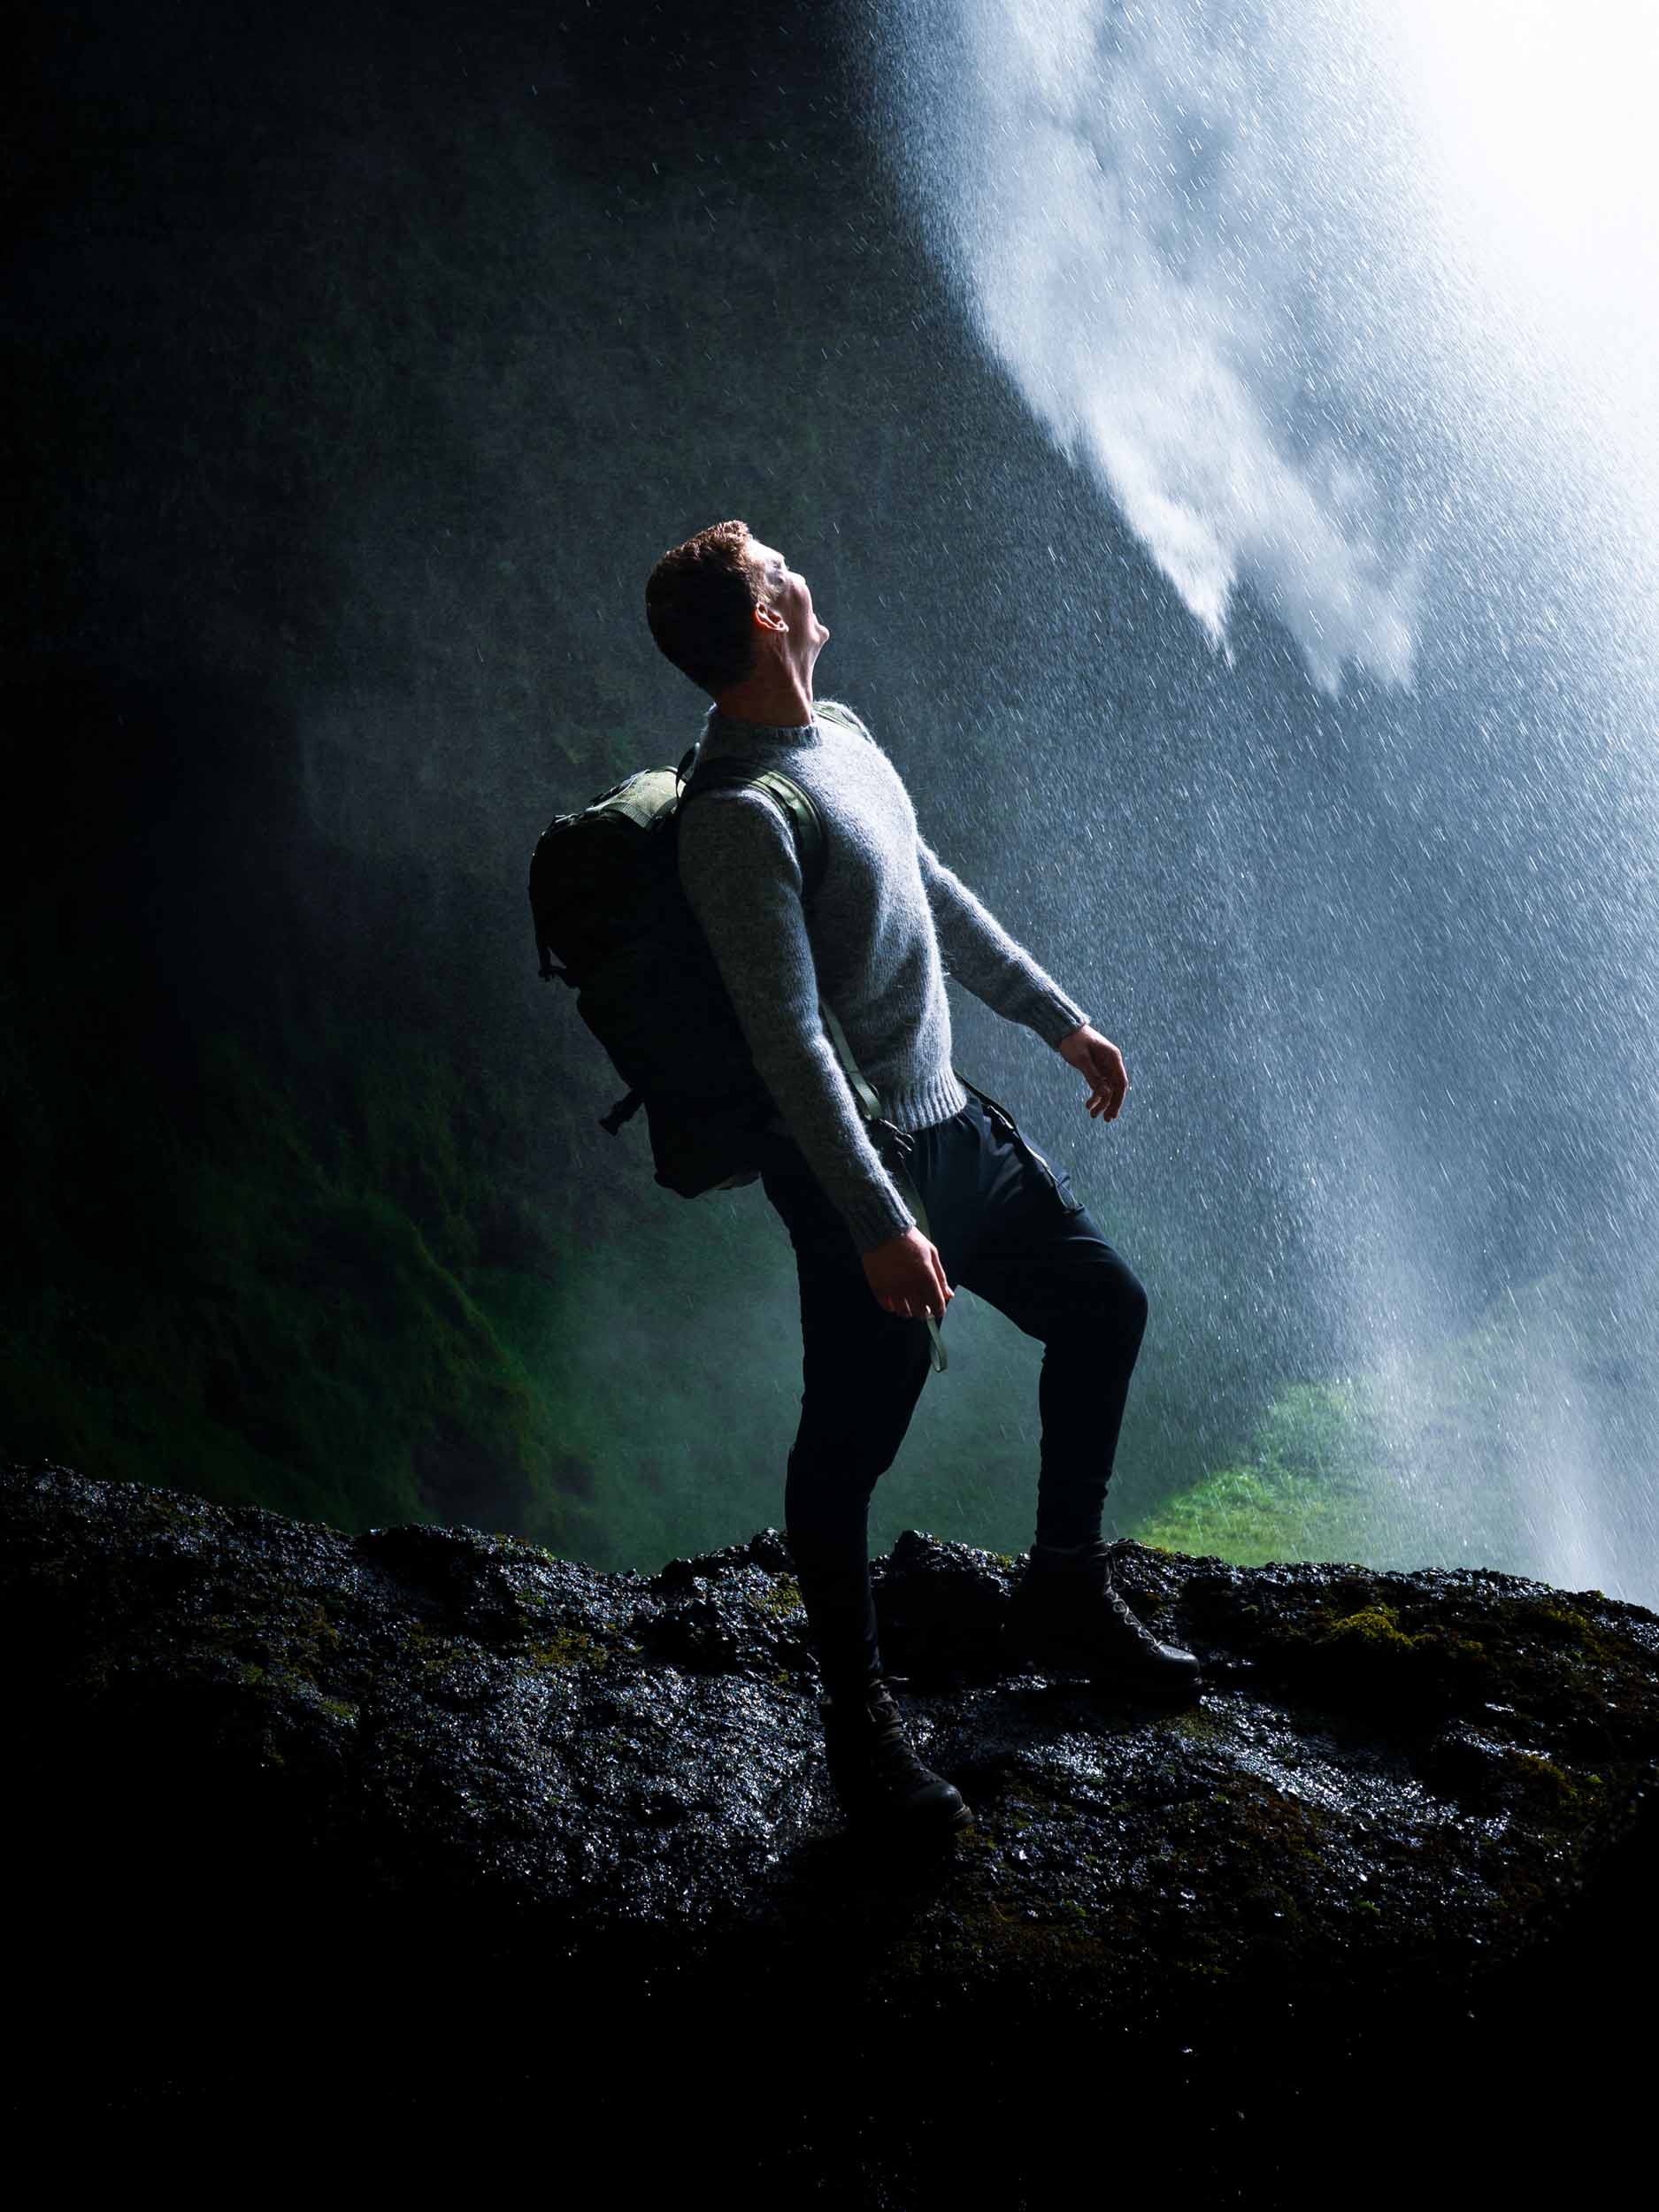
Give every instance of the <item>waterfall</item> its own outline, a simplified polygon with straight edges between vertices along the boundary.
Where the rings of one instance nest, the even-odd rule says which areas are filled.
[[[1054,445],[1098,490],[1170,588],[1140,619],[1186,623],[1221,681],[1141,706],[1202,760],[1202,842],[1188,803],[1145,772],[1114,895],[1140,915],[1153,1073],[1171,1096],[1225,1056],[1258,1175],[1295,1217],[1308,1294],[1342,1312],[1386,1438],[1393,1548],[1411,1559],[1481,1559],[1659,1601],[1659,813],[1655,542],[1659,542],[1659,196],[1645,104],[1659,75],[1659,17],[1633,0],[1592,0],[1569,19],[1525,0],[889,0],[887,142],[976,338]],[[1160,933],[1201,935],[1199,904],[1225,915],[1223,1018],[1186,1014],[1191,972],[1160,949]],[[1278,695],[1226,680],[1246,600],[1283,626],[1299,657]],[[1504,1536],[1459,1520],[1459,1452],[1502,1474]],[[1054,726],[1106,757],[1125,733],[1089,727],[1087,679],[1056,664]],[[1248,1340],[1283,1293],[1266,1262],[1257,1310],[1214,1317]],[[1437,1365],[1424,1348],[1462,1330]]]

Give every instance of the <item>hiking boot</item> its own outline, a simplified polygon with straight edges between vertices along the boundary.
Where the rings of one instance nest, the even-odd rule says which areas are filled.
[[[1025,1574],[1013,1593],[1003,1631],[1003,1655],[1012,1663],[1087,1671],[1101,1686],[1181,1695],[1194,1694],[1202,1686],[1202,1669],[1192,1652],[1160,1641],[1135,1614],[1112,1582],[1110,1546],[1100,1540],[1072,1553],[1033,1545]]]
[[[972,1816],[956,1786],[927,1768],[911,1747],[890,1690],[879,1676],[872,1676],[864,1690],[833,1697],[820,1706],[831,1780],[849,1824],[863,1830],[877,1827],[910,1836],[946,1836],[967,1825]]]

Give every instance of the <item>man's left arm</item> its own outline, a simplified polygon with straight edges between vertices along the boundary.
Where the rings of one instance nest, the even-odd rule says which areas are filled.
[[[977,897],[918,835],[918,857],[948,971],[999,1015],[1028,1026],[1089,1079],[1088,1110],[1094,1118],[1114,1118],[1122,1104],[1128,1080],[1118,1047],[1089,1025],[1087,1015],[995,919]]]

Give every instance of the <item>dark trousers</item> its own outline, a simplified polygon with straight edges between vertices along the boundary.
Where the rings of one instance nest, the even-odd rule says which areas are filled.
[[[982,1296],[1045,1348],[1038,1394],[1041,1429],[1035,1539],[1045,1545],[1076,1546],[1097,1537],[1129,1384],[1147,1319],[1146,1292],[1059,1175],[1029,1146],[1006,1112],[975,1096],[957,1116],[915,1134],[904,1168],[921,1197],[949,1285]],[[895,1460],[931,1365],[926,1322],[890,1314],[876,1302],[849,1230],[792,1144],[776,1139],[762,1183],[790,1233],[798,1264],[803,1341],[803,1391],[800,1427],[788,1459],[785,1522],[827,1692],[854,1687],[881,1664],[868,1567],[868,1504],[877,1481]]]

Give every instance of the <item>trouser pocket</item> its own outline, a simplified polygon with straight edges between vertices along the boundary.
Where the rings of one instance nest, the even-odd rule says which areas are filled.
[[[1084,1202],[1075,1195],[1069,1173],[1056,1169],[1015,1130],[1014,1141],[1025,1158],[1051,1190],[1064,1211],[1070,1216],[1084,1210]]]
[[[993,1126],[1007,1138],[1068,1215],[1084,1211],[1084,1202],[1074,1194],[1070,1176],[1053,1168],[1045,1157],[1025,1138],[1009,1110],[957,1075],[972,1095],[979,1100]]]

